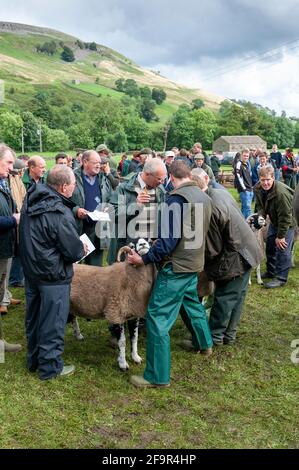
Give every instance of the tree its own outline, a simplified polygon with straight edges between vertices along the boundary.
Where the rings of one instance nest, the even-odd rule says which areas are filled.
[[[36,117],[30,112],[26,111],[21,114],[21,117],[23,121],[23,125],[24,143],[26,151],[36,151],[39,147],[39,137],[38,132],[40,127],[40,123]]]
[[[67,131],[68,136],[70,141],[70,147],[72,148],[76,148],[82,147],[88,149],[94,148],[95,147],[95,143],[93,139],[89,128],[86,124],[80,123],[70,127]]]
[[[124,88],[125,80],[121,78],[120,78],[115,81],[115,86],[118,91],[123,92],[124,92]]]
[[[48,131],[44,137],[43,141],[44,149],[48,151],[65,151],[69,148],[70,144],[68,136],[67,136],[63,130],[59,129],[48,129]]]
[[[158,120],[158,118],[154,111],[156,105],[154,100],[150,99],[143,99],[141,105],[141,113],[143,118],[148,122],[150,122],[154,120]]]
[[[202,109],[200,108],[204,107],[204,101],[202,99],[198,98],[193,100],[192,101],[191,103],[192,109]]]
[[[153,88],[152,93],[152,98],[158,105],[162,104],[165,99],[166,99],[167,95],[165,91],[161,88]]]
[[[167,148],[172,148],[170,147],[176,146],[180,148],[189,148],[193,145],[194,141],[194,134],[193,127],[194,123],[192,119],[189,106],[185,105],[181,105],[173,117],[170,124],[167,141]]]
[[[140,95],[140,91],[138,86],[135,80],[133,79],[126,79],[124,85],[124,92],[130,96],[133,97],[139,97]]]
[[[97,46],[95,42],[91,42],[89,45],[89,49],[95,51],[97,51]]]
[[[151,89],[147,86],[143,87],[140,87],[140,94],[141,98],[152,99],[152,94]]]
[[[196,109],[191,111],[190,115],[193,122],[193,136],[194,142],[199,141],[201,142],[204,148],[211,148],[217,128],[217,119],[215,113],[208,109]]]
[[[6,111],[5,111],[0,114],[0,142],[5,142],[9,146],[15,149],[21,149],[21,130],[23,125],[23,121],[19,115]]]
[[[61,55],[61,59],[67,62],[71,62],[75,61],[75,59],[73,51],[68,46],[64,46]]]
[[[295,145],[297,147],[299,147],[299,120],[297,120],[297,121],[294,128]]]
[[[127,137],[124,131],[125,130],[120,130],[114,134],[109,134],[106,140],[107,146],[114,152],[124,152],[128,150],[128,144]]]

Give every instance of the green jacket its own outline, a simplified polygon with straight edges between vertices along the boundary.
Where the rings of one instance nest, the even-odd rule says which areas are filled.
[[[128,206],[136,203],[137,196],[136,187],[136,181],[139,175],[133,172],[132,176],[120,184],[117,188],[111,195],[109,203],[113,206],[115,213],[115,236],[114,240],[111,240],[108,257],[108,263],[111,264],[116,260],[116,256],[119,249],[130,241],[127,237],[117,233],[118,221],[121,218],[126,221],[126,227],[123,227],[125,230],[129,223],[136,215],[136,213],[128,214],[127,211]],[[167,193],[163,185],[159,185],[156,189],[156,195],[158,206],[165,201]],[[123,201],[119,200],[123,197]]]
[[[82,171],[81,167],[74,171],[74,173],[76,180],[76,187],[71,199],[75,206],[72,210],[77,222],[78,228],[79,233],[81,233],[83,228],[83,220],[76,218],[77,210],[80,208],[84,208],[85,203],[85,199],[84,188],[82,177]],[[98,177],[99,179],[99,186],[101,191],[102,199],[102,203],[108,203],[110,199],[112,192],[113,181],[114,179],[110,173],[107,177],[104,173],[99,173]]]
[[[27,168],[24,173],[22,180],[24,185],[26,189],[27,192],[29,188],[32,184],[34,180],[30,177],[29,173],[29,169]],[[48,172],[47,171],[41,179],[40,179],[39,183],[43,183],[42,184],[46,183],[47,175]]]
[[[256,200],[255,211],[265,217],[269,214],[270,221],[277,230],[277,238],[285,238],[288,230],[296,226],[296,222],[293,213],[293,199],[294,191],[283,183],[278,181],[275,181],[272,187],[269,191],[265,202],[263,199],[263,192],[260,183],[257,183],[254,188],[254,192],[256,196]]]
[[[255,236],[243,217],[237,204],[228,191],[218,189],[208,188],[207,195],[211,198],[212,204],[212,214],[206,244],[206,249],[205,270],[209,279],[216,282],[223,281],[228,281],[238,276],[243,275],[246,270],[259,264],[261,260],[261,252]]]
[[[170,193],[170,196],[175,195],[182,196],[188,204],[186,213],[182,223],[182,236],[176,248],[169,258],[173,265],[173,272],[200,272],[204,270],[205,252],[205,246],[206,238],[209,226],[212,209],[210,198],[206,194],[200,190],[195,182],[190,181],[181,185]]]

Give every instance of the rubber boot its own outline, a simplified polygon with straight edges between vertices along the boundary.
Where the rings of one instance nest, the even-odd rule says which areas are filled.
[[[22,350],[22,346],[19,344],[12,344],[5,341],[3,337],[3,334],[2,319],[0,315],[0,339],[3,341],[4,345],[4,351],[7,352],[18,352]]]

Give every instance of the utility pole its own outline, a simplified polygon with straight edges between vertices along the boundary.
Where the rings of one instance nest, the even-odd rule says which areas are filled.
[[[41,152],[42,154],[42,135],[41,126],[39,123],[39,128],[37,132],[37,133],[39,136],[40,154]]]
[[[22,154],[24,154],[24,130],[22,126],[21,133],[21,140]]]

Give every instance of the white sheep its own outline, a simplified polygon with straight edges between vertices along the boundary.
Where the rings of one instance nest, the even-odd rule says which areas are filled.
[[[257,240],[263,259],[265,255],[265,244],[269,225],[266,219],[262,216],[256,213],[249,216],[246,220],[255,236]],[[263,281],[261,277],[261,263],[256,268],[257,285],[263,285]],[[248,284],[251,285],[251,276]]]
[[[152,263],[137,268],[131,265],[127,261],[119,262],[121,254],[132,250],[127,246],[120,249],[118,255],[118,262],[106,267],[101,267],[79,264],[74,264],[74,275],[71,286],[70,303],[70,314],[75,317],[73,321],[74,332],[77,339],[84,339],[81,334],[76,316],[92,319],[104,317],[112,324],[119,325],[118,338],[118,344],[119,350],[118,363],[121,370],[127,370],[129,366],[126,360],[125,347],[126,343],[125,332],[125,323],[128,319],[131,343],[131,355],[134,362],[140,364],[142,360],[137,351],[138,333],[138,319],[145,316],[155,276],[155,268]],[[148,251],[149,245],[146,240],[140,239],[136,245],[136,251],[141,255]]]

